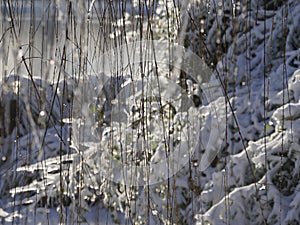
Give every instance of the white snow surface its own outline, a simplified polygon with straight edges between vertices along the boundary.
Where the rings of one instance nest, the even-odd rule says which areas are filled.
[[[22,125],[18,135],[17,128],[1,137],[0,168],[0,221],[4,224],[82,224],[217,224],[300,224],[300,57],[300,5],[298,1],[289,1],[275,9],[266,11],[267,20],[263,20],[263,6],[257,1],[252,1],[251,12],[236,13],[236,20],[241,24],[251,23],[249,30],[244,31],[242,26],[232,27],[232,18],[227,19],[231,22],[224,26],[224,32],[218,41],[225,42],[228,46],[222,57],[216,61],[208,56],[207,63],[216,63],[213,78],[227,79],[229,105],[224,97],[212,99],[205,105],[182,112],[177,111],[172,122],[163,120],[155,110],[160,107],[157,102],[149,105],[153,117],[146,118],[149,125],[146,146],[139,129],[134,128],[133,123],[141,120],[140,114],[135,114],[125,107],[120,109],[132,121],[124,120],[120,123],[111,120],[102,126],[98,124],[86,124],[79,118],[72,118],[68,113],[60,115],[61,102],[68,103],[60,94],[54,98],[52,85],[45,84],[38,85],[45,91],[47,101],[42,111],[48,112],[52,101],[54,118],[46,129],[43,123],[41,111],[35,102],[30,98],[30,107],[24,110],[23,119],[32,123]],[[211,1],[209,9],[203,8],[207,15],[205,31],[207,48],[213,53],[217,50],[217,21],[213,20],[221,1]],[[1,104],[16,98],[13,81],[3,86],[1,92],[7,94],[7,99],[1,98]],[[100,111],[95,98],[91,104],[85,102],[88,113],[96,116]],[[167,168],[166,145],[165,135],[169,135],[168,145],[174,148],[169,150],[174,153],[170,159],[172,168]],[[203,144],[193,140],[189,143],[188,135],[194,135],[199,126],[198,121],[201,125],[200,134]],[[201,24],[201,10],[191,4],[189,9]],[[162,6],[157,8],[157,15],[165,18],[165,5],[160,2]],[[144,149],[149,150],[149,167],[145,166]],[[286,38],[283,42],[282,19],[286,20]],[[196,52],[200,48],[196,40],[188,47]],[[179,108],[179,103],[175,101],[170,104],[162,102],[167,107]],[[135,163],[139,169],[132,171],[125,166]],[[177,172],[168,181],[168,170]],[[211,109],[216,110],[218,118],[214,118],[210,113]],[[194,40],[195,31],[190,31],[188,38]],[[267,76],[264,73],[264,61],[268,66]],[[151,176],[154,171],[161,171],[160,176]],[[135,100],[140,100],[140,93],[134,93]],[[231,30],[236,28],[236,36],[232,37]],[[225,14],[218,14],[218,18],[221,22]],[[281,45],[285,45],[285,61]],[[90,76],[91,83],[95,82],[95,77]],[[4,107],[7,116],[10,108]],[[25,92],[32,89],[25,85]],[[34,116],[30,117],[27,111],[31,111]],[[191,150],[190,145],[198,147]],[[170,129],[163,130],[163,125]],[[63,91],[62,83],[58,83]],[[179,136],[182,132],[187,136]],[[146,182],[152,182],[149,187]],[[222,128],[212,129],[218,126]]]

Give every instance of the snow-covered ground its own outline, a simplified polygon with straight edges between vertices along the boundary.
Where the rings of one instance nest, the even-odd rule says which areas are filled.
[[[177,80],[166,78],[169,74],[163,62],[158,63],[159,78],[153,71],[153,64],[147,75],[147,83],[142,77],[128,75],[128,68],[124,69],[124,76],[109,78],[107,74],[84,76],[66,76],[58,82],[46,81],[34,78],[35,87],[29,78],[12,76],[6,81],[2,81],[1,91],[0,132],[1,143],[0,182],[0,221],[5,224],[234,224],[300,224],[300,69],[300,6],[299,1],[277,2],[278,6],[272,1],[253,1],[247,5],[235,0],[233,5],[223,1],[198,1],[180,7],[187,7],[187,14],[182,14],[182,19],[187,19],[183,45],[204,59],[210,80],[205,79],[198,83],[192,79],[200,76],[188,76],[187,91]],[[178,38],[183,31],[177,33],[178,11],[171,0],[168,4],[158,0],[153,18],[154,38],[158,41]],[[125,15],[128,41],[138,40],[142,35],[137,28],[139,18],[131,19],[130,11]],[[123,22],[118,17],[110,37],[119,41],[124,37]],[[95,70],[102,69],[97,60],[91,60],[89,66]],[[198,107],[195,96],[200,96],[202,104]],[[71,73],[72,67],[66,66],[65,74]],[[93,36],[91,43],[91,50],[97,42]],[[81,55],[75,55],[74,61],[79,63]],[[12,109],[17,101],[19,106],[15,113]],[[95,53],[85,57],[95,58]],[[58,42],[56,49],[64,45]],[[147,31],[147,20],[143,29]],[[75,73],[80,73],[77,67]]]

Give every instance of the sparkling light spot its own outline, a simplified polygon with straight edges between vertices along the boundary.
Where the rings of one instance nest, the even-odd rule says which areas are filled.
[[[46,115],[45,111],[42,111],[39,113],[41,117],[44,117]]]

